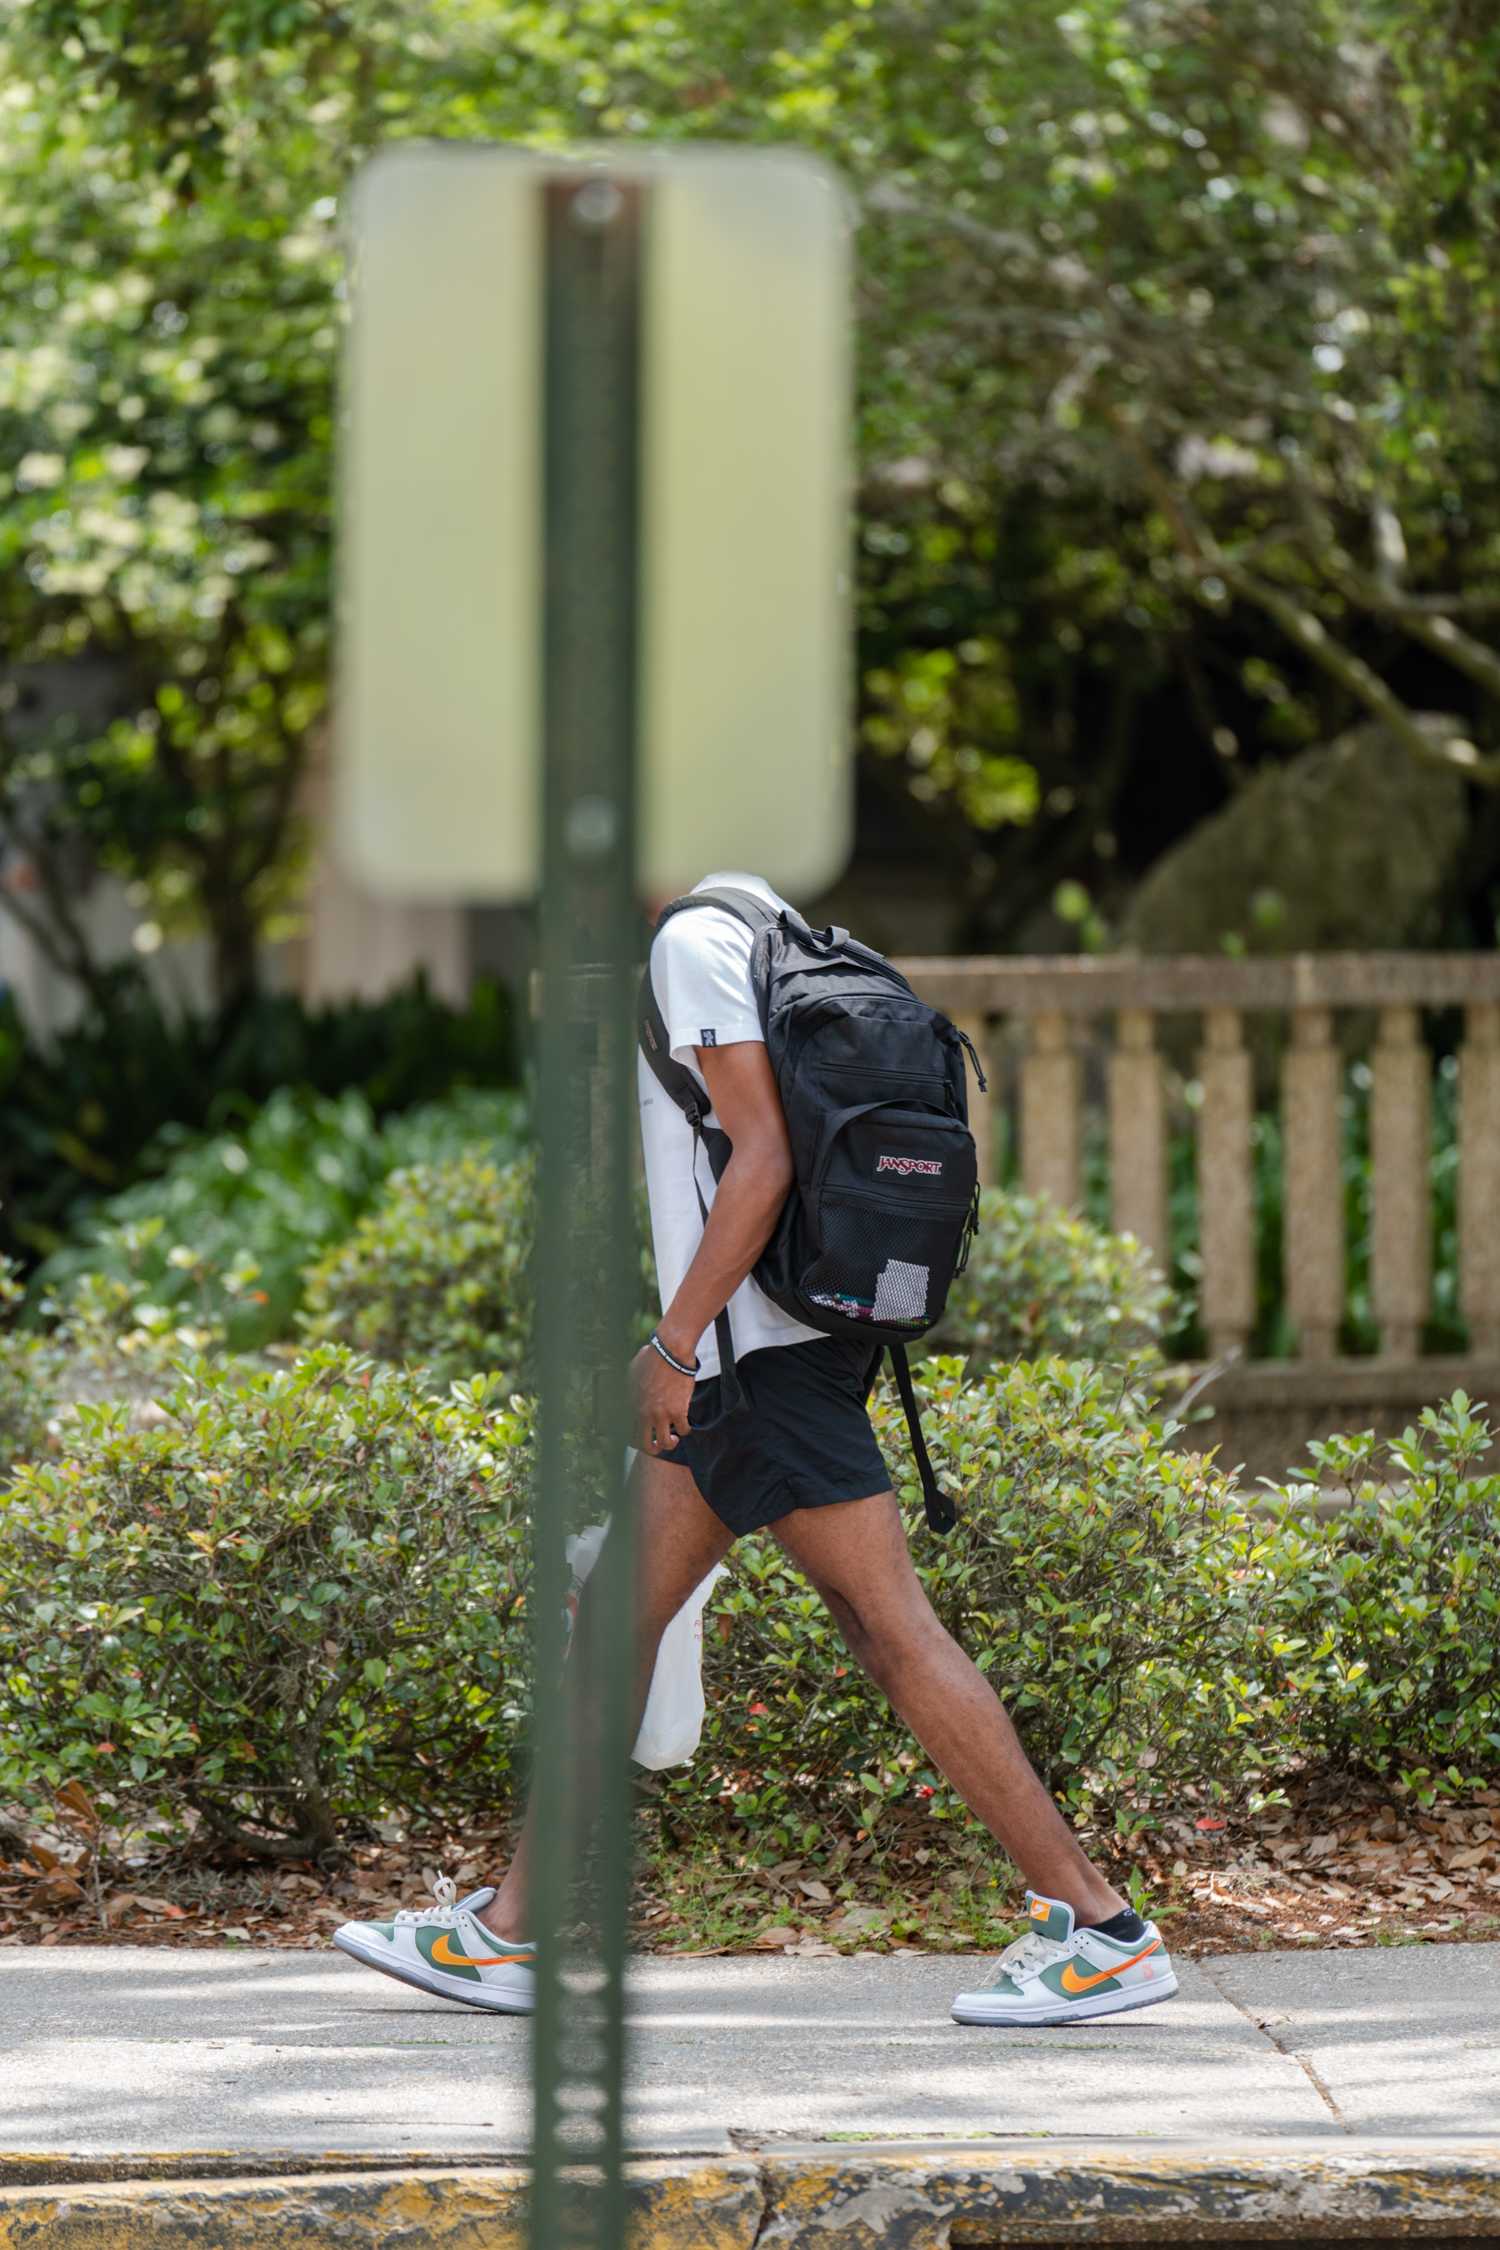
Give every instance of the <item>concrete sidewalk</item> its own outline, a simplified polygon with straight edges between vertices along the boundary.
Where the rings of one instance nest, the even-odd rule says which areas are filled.
[[[1031,2183],[1046,2176],[1181,2179],[1209,2162],[1241,2182],[1307,2181],[1367,2182],[1395,2162],[1462,2179],[1462,2209],[1473,2218],[1475,2193],[1500,2232],[1500,1944],[1243,1956],[1178,1965],[1184,1989],[1172,2003],[1090,2026],[1008,2033],[956,2027],[946,2013],[952,1992],[975,1968],[967,1957],[640,1960],[633,1970],[634,2063],[630,2135],[649,2179],[695,2178],[696,2240],[711,2241],[712,2181],[736,2206],[728,2243],[752,2206],[761,2212],[746,2240],[802,2241],[794,2226],[764,2234],[767,2180],[821,2179],[836,2205],[852,2176],[893,2164],[931,2215],[934,2177],[995,2180],[1020,2164]],[[529,2027],[424,1998],[331,1953],[118,1948],[0,1950],[0,2179],[14,2219],[32,2186],[96,2181],[173,2176],[367,2171],[366,2200],[383,2192],[374,2171],[465,2178],[525,2157]],[[1407,2234],[1454,2213],[1442,2197],[1401,2221]],[[496,2241],[509,2240],[493,2202],[500,2173],[491,2171],[485,2222]],[[826,2195],[810,2238],[834,2250]],[[1395,2211],[1386,2183],[1375,2215]]]

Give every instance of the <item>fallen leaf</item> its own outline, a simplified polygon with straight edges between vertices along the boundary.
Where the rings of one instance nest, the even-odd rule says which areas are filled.
[[[833,1925],[845,1933],[867,1930],[883,1926],[890,1918],[891,1909],[870,1905],[855,1904],[846,1908]]]
[[[82,1785],[74,1777],[55,1791],[55,1800],[64,1817],[92,1832],[100,1827],[100,1815]]]
[[[45,1875],[35,1884],[30,1893],[30,1903],[52,1907],[68,1905],[80,1901],[84,1895],[83,1886],[66,1870],[58,1868],[55,1872]]]

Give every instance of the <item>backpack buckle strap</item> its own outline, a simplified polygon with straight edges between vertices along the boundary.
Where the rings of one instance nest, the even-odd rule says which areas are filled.
[[[894,1343],[887,1347],[906,1419],[923,1495],[928,1528],[939,1537],[954,1528],[957,1521],[957,1510],[952,1500],[939,1486],[927,1449],[905,1345]]]
[[[976,1183],[965,1222],[961,1252],[954,1270],[955,1279],[966,1271],[974,1241],[980,1229],[980,1188]]]
[[[983,1092],[988,1092],[988,1084],[976,1046],[969,1034],[960,1027],[954,1026],[957,1038],[968,1052],[973,1064],[979,1090]]]

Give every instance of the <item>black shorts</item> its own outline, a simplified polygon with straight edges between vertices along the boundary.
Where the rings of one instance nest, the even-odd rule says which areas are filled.
[[[689,1413],[690,1433],[658,1458],[690,1469],[705,1499],[727,1528],[737,1534],[753,1532],[798,1509],[866,1498],[890,1488],[891,1480],[871,1427],[865,1404],[881,1350],[860,1340],[825,1337],[751,1352],[735,1362],[742,1398],[725,1410],[719,1377],[708,1377],[695,1386]]]

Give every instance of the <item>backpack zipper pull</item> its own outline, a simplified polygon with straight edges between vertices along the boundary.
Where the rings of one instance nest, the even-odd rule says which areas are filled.
[[[980,1092],[988,1091],[987,1081],[976,1046],[969,1035],[959,1027],[955,1026],[956,1035],[971,1057]]]

